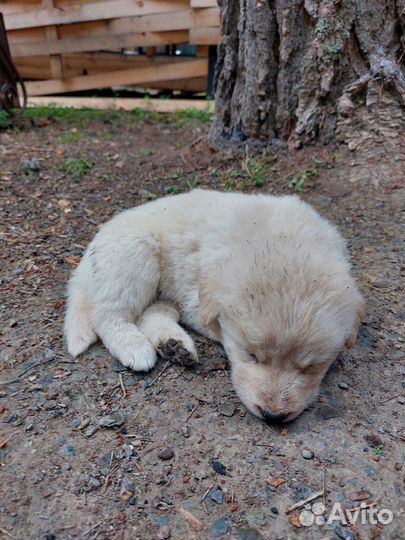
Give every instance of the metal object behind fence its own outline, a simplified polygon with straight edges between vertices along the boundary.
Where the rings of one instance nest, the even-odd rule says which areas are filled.
[[[9,115],[21,114],[24,112],[27,101],[27,96],[24,84],[18,73],[12,61],[2,14],[0,12],[0,111],[2,110],[6,111]],[[21,86],[23,97],[23,102],[21,105],[18,93],[18,85]]]

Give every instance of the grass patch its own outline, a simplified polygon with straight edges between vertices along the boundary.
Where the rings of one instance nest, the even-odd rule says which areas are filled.
[[[315,167],[311,169],[305,169],[301,171],[296,175],[292,177],[288,185],[289,188],[294,189],[295,192],[302,192],[307,182],[310,178],[318,176],[318,171]]]
[[[81,140],[82,138],[82,134],[77,132],[78,133],[72,133],[70,132],[65,134],[60,137],[60,142],[62,143],[77,142]]]
[[[92,168],[92,164],[86,159],[68,159],[59,167],[58,171],[67,174],[73,178],[81,178],[87,174]]]
[[[4,129],[8,127],[10,123],[10,120],[8,114],[4,111],[0,110],[0,129]]]

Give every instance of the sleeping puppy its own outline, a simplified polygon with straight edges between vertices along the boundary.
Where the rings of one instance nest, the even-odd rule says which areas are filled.
[[[223,345],[231,363],[233,384],[241,400],[252,413],[270,423],[290,421],[299,415],[315,398],[324,375],[341,350],[354,344],[363,312],[363,299],[351,275],[344,240],[333,225],[319,216],[315,210],[295,196],[249,195],[200,190],[161,199],[121,213],[102,226],[85,253],[69,284],[65,331],[69,353],[76,356],[86,350],[99,336],[108,350],[125,365],[137,371],[149,371],[156,363],[156,350],[171,340],[179,342],[195,360],[198,354],[191,338],[180,325],[179,321]]]

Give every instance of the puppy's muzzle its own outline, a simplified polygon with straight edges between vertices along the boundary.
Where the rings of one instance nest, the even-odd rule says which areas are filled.
[[[260,409],[263,419],[267,425],[272,425],[279,424],[285,421],[287,418],[289,414],[287,413],[274,413],[270,411],[267,411]]]

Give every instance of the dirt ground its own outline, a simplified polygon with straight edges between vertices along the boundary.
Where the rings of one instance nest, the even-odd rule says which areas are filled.
[[[25,127],[0,131],[1,225],[0,506],[0,538],[24,540],[123,540],[232,538],[236,540],[280,539],[405,539],[405,429],[404,276],[405,272],[404,227],[405,174],[380,181],[361,176],[354,154],[341,148],[312,148],[292,154],[277,140],[271,153],[257,155],[213,148],[204,137],[209,127],[205,116],[183,114],[167,117],[145,114],[113,113],[52,115],[39,110]],[[76,361],[65,353],[62,334],[66,280],[98,225],[119,211],[163,195],[198,187],[293,194],[293,186],[324,215],[335,222],[348,240],[356,273],[369,305],[356,348],[343,353],[326,376],[318,402],[285,428],[269,427],[245,411],[231,387],[226,359],[218,346],[196,337],[202,365],[193,370],[161,361],[150,374],[132,373],[117,363],[99,343]],[[388,509],[394,514],[391,524],[370,523],[368,516],[352,525],[336,521],[303,526],[299,517],[305,507],[286,513],[291,506],[324,489],[326,493],[310,502],[305,516],[314,519],[312,503],[324,502],[326,519],[337,502],[345,510],[367,505],[362,516],[374,509]]]

